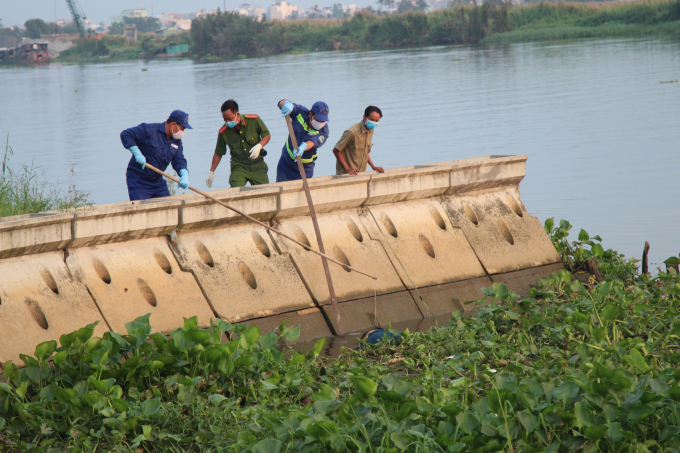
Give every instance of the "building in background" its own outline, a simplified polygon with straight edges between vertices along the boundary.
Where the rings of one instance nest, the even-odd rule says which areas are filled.
[[[131,25],[132,26],[125,25],[123,31],[123,37],[129,39],[136,41],[137,39],[137,28],[135,24]]]
[[[284,1],[274,2],[269,8],[268,15],[269,20],[283,20],[294,17],[297,17],[299,13],[297,5],[291,5]]]
[[[203,9],[196,12],[196,17],[203,17],[209,15],[213,15],[218,13],[218,10],[215,8],[211,8],[213,9]]]
[[[266,17],[266,10],[258,5],[259,6],[254,6],[249,3],[242,3],[239,7],[235,12],[242,16],[252,17],[258,20],[262,20],[263,17]]]
[[[148,13],[146,9],[137,9],[135,10],[123,10],[120,15],[111,18],[111,24],[124,22],[125,18],[144,18],[148,17]]]
[[[161,23],[162,28],[179,28],[183,30],[191,30],[191,21],[193,18],[200,17],[198,13],[182,14],[172,13],[170,14],[163,14],[157,17]]]

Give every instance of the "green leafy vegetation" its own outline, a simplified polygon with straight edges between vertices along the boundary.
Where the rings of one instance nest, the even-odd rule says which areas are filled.
[[[565,243],[570,227],[564,220],[556,229],[551,218],[545,228],[568,264],[585,257],[595,258],[607,279],[603,283],[576,281],[566,269],[539,280],[529,297],[520,297],[499,282],[484,290],[486,298],[476,301],[478,312],[467,318],[454,311],[449,325],[421,333],[402,332],[400,341],[385,342],[356,351],[346,349],[338,359],[320,359],[323,338],[307,354],[277,348],[282,340],[293,341],[299,336],[299,327],[280,326],[275,333],[218,320],[202,330],[195,318],[186,319],[183,327],[167,336],[152,332],[148,314],[126,324],[126,333],[107,332],[102,338],[94,337],[94,324],[37,347],[32,356],[22,355],[23,369],[10,362],[4,363],[4,383],[0,383],[0,447],[1,451],[202,452],[248,451],[253,452],[447,452],[470,451],[557,452],[680,451],[680,370],[677,366],[680,356],[680,280],[674,270],[653,277],[635,275],[634,263],[612,250],[601,250],[600,241],[581,230],[578,242]]]
[[[26,31],[25,33],[27,37],[32,38],[40,38],[44,34],[48,34],[50,30],[48,24],[44,20],[40,19],[28,19],[24,24]]]
[[[400,14],[379,14],[363,11],[343,20],[326,19],[260,22],[228,12],[196,19],[192,23],[191,35],[195,53],[206,60],[236,58],[241,55],[252,57],[284,53],[295,53],[330,50],[380,49],[419,46],[501,42],[619,36],[635,36],[647,34],[677,34],[680,18],[680,0],[580,3],[543,3],[536,5],[512,6],[508,3],[495,4],[488,2],[474,6],[455,5],[447,9],[424,14],[418,4],[399,2]],[[384,0],[381,4],[394,7],[395,1]]]
[[[13,155],[8,136],[2,163],[2,171],[0,175],[0,217],[3,217],[57,210],[65,210],[92,205],[88,194],[76,189],[72,179],[64,192],[60,184],[50,184],[47,180],[45,174],[39,172],[39,168],[32,165],[21,165],[19,169],[10,166],[10,160]]]
[[[386,49],[422,46],[482,43],[505,43],[526,41],[637,36],[656,34],[677,34],[680,27],[680,0],[662,0],[623,2],[560,3],[544,3],[511,7],[509,2],[487,2],[472,6],[453,3],[451,8],[425,13],[423,3],[384,1],[380,4],[399,7],[399,13],[387,14],[364,10],[346,19],[337,7],[337,19],[314,19],[279,21],[260,21],[231,12],[223,12],[194,19],[191,30],[162,40],[152,33],[141,34],[137,42],[110,35],[104,36],[101,40],[83,39],[74,47],[62,53],[57,60],[76,62],[117,60],[156,57],[167,45],[190,44],[192,53],[204,61],[210,61],[281,54],[286,53],[294,54],[318,51],[343,50]],[[139,31],[150,31],[158,26],[149,19],[137,19]],[[123,33],[121,25],[112,29],[112,33]]]

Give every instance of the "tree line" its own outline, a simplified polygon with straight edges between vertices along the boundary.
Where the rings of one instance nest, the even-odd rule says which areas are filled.
[[[466,43],[474,43],[494,33],[501,33],[509,30],[508,15],[509,3],[495,4],[491,2],[476,6],[459,6],[430,13],[419,11],[380,15],[361,10],[350,18],[342,20],[327,19],[284,21],[259,21],[230,12],[222,12],[192,20],[191,35],[194,53],[203,56],[213,56],[221,58],[251,57],[278,54],[296,50],[354,50],[364,48],[387,48]]]

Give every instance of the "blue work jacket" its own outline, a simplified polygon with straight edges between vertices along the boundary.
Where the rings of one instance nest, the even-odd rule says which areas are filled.
[[[123,146],[127,149],[133,146],[137,146],[146,159],[148,163],[161,170],[165,171],[170,163],[175,171],[179,173],[181,169],[187,169],[187,162],[183,154],[183,145],[180,139],[168,139],[165,130],[165,123],[143,123],[137,126],[122,131],[120,135]],[[129,161],[126,174],[127,178],[137,178],[152,182],[158,182],[162,176],[146,168],[142,169],[133,156]]]
[[[314,147],[304,152],[301,157],[303,164],[312,164],[317,158],[317,149],[326,143],[329,133],[328,123],[319,132],[310,126],[309,121],[309,110],[304,106],[293,104],[294,107],[290,114],[290,116],[298,145],[303,142],[310,141],[314,142]],[[295,161],[293,152],[294,148],[289,135],[287,138],[282,150],[283,156],[289,156],[290,161],[289,163],[297,168]]]

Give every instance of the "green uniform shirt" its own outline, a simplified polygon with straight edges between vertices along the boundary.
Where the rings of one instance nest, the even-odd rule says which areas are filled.
[[[270,135],[268,129],[258,115],[241,115],[241,122],[234,128],[229,128],[225,125],[219,131],[215,153],[222,156],[226,154],[226,148],[229,147],[232,162],[253,163],[249,158],[249,152],[253,146],[259,143],[262,137]]]

